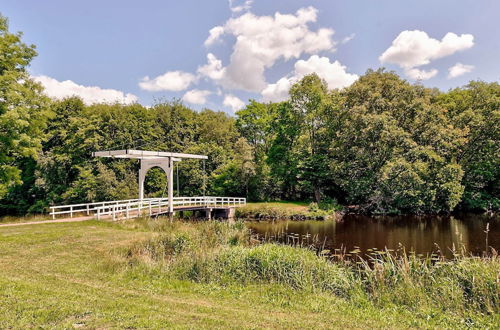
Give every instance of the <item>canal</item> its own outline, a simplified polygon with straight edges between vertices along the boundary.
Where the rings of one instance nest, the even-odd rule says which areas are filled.
[[[322,250],[327,250],[331,253],[348,253],[353,252],[362,255],[370,254],[374,249],[379,250],[411,251],[417,254],[428,255],[435,253],[449,257],[453,256],[453,251],[464,251],[468,254],[480,255],[485,251],[487,246],[496,250],[500,250],[500,216],[495,216],[472,214],[460,214],[451,216],[387,216],[373,217],[358,215],[346,215],[339,221],[291,221],[287,220],[273,221],[249,221],[245,223],[259,239],[269,241],[277,241],[282,243],[299,244],[306,246],[312,246]]]

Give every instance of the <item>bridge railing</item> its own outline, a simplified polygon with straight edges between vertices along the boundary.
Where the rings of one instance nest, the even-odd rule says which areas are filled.
[[[123,203],[140,201],[138,199],[130,199],[126,200],[109,201],[101,202],[87,203],[53,206],[49,207],[51,211],[50,214],[54,220],[57,215],[65,215],[69,214],[72,219],[74,214],[85,213],[86,215],[90,215],[94,213],[98,207],[103,207],[103,206],[123,204]],[[148,201],[149,199],[143,199]]]
[[[56,206],[51,207],[51,214],[54,219],[56,215],[60,215],[69,214],[71,218],[75,213],[86,213],[86,215],[94,214],[98,220],[103,216],[111,216],[114,221],[119,216],[125,215],[126,218],[137,217],[143,215],[147,215],[158,214],[163,212],[168,212],[169,203],[167,198],[149,198],[141,200],[134,199],[93,203]],[[246,198],[233,197],[198,196],[200,197],[173,197],[173,208],[180,207],[200,206],[205,207],[222,207],[241,206],[246,204]]]

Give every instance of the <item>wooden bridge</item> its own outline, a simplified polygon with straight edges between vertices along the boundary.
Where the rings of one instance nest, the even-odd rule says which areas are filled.
[[[230,218],[234,217],[235,207],[246,205],[246,199],[237,197],[215,197],[211,196],[193,197],[173,197],[174,167],[174,162],[179,162],[183,159],[196,159],[205,161],[208,157],[204,155],[143,150],[125,149],[93,152],[93,157],[100,157],[120,159],[135,159],[140,160],[139,182],[139,198],[135,199],[55,206],[50,207],[53,220],[59,215],[70,219],[77,215],[81,220],[94,218],[98,219],[109,218],[113,220],[120,218],[131,218],[143,216],[156,216],[164,214],[172,216],[177,212],[191,211],[201,213],[207,218]],[[167,198],[144,198],[144,184],[147,172],[154,167],[159,167],[165,171],[167,178]]]
[[[168,215],[178,212],[190,211],[202,213],[204,217],[209,219],[214,218],[220,218],[231,219],[234,215],[235,208],[246,205],[246,199],[238,197],[224,197],[203,196],[199,197],[174,197],[170,205],[168,198],[157,198],[135,199],[78,204],[54,206],[50,207],[50,214],[54,220],[56,217],[69,218],[107,219],[115,220],[122,219],[128,219],[143,216],[155,216],[167,214]],[[173,212],[170,212],[169,205],[173,206]]]

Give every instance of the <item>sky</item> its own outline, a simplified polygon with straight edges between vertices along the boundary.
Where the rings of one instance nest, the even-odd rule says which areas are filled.
[[[22,31],[24,42],[36,45],[38,54],[29,68],[31,76],[42,84],[50,97],[58,99],[77,94],[88,104],[100,102],[140,103],[148,107],[158,102],[179,99],[194,110],[208,108],[233,114],[245,106],[249,99],[266,102],[285,100],[290,86],[306,74],[315,72],[327,82],[331,89],[348,87],[369,69],[385,68],[396,72],[405,79],[444,91],[467,84],[471,80],[500,81],[500,0],[355,0],[255,0],[169,1],[95,0],[78,1],[56,0],[1,0],[0,13],[9,18],[10,32]]]

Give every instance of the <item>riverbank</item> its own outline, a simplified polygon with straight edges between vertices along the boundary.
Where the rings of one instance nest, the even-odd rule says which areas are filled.
[[[498,281],[499,262],[497,257],[487,259],[465,258],[455,262],[423,263],[410,259],[402,263],[387,259],[371,272],[367,269],[356,272],[351,268],[329,262],[310,251],[298,248],[257,243],[240,222],[233,225],[217,222],[169,223],[164,219],[149,221],[143,219],[117,223],[89,222],[1,228],[0,236],[0,328],[50,327],[123,328],[187,327],[210,328],[395,328],[422,327],[427,328],[475,326],[494,327],[499,321]]]
[[[299,221],[304,220],[335,220],[341,217],[340,208],[336,207],[322,208],[315,203],[299,201],[276,201],[274,202],[250,202],[245,206],[236,209],[236,217],[240,219],[253,220],[275,220],[279,219],[284,220],[286,219]]]

